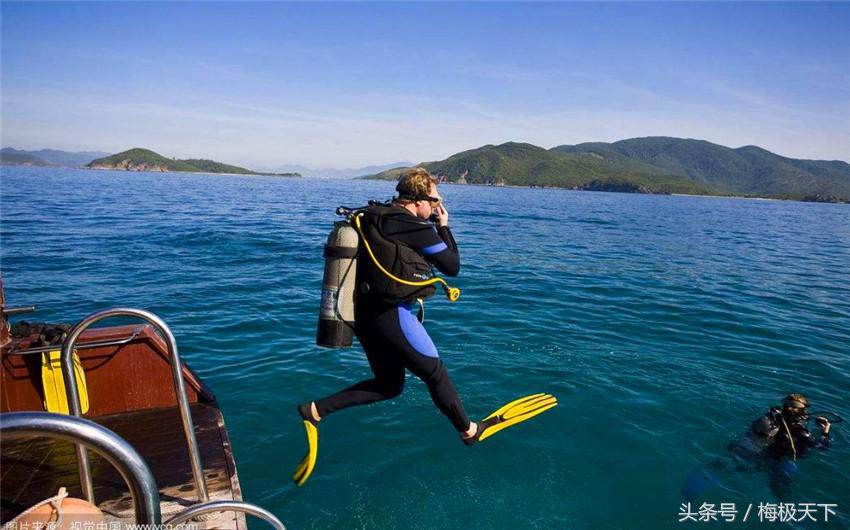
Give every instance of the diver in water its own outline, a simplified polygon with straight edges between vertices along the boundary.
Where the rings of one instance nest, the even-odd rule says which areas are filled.
[[[826,417],[816,417],[816,423],[820,428],[820,436],[816,437],[808,430],[808,411],[809,403],[806,397],[801,394],[790,394],[783,399],[781,407],[773,407],[763,416],[751,423],[747,438],[752,441],[750,446],[761,447],[759,455],[761,463],[769,475],[771,491],[780,499],[787,497],[790,491],[791,479],[796,472],[796,459],[805,456],[811,449],[824,449],[830,446],[830,433],[831,424]],[[743,447],[739,444],[732,444],[729,449],[735,454]]]
[[[465,444],[471,445],[506,427],[530,418],[555,406],[557,399],[547,393],[528,396],[507,404],[480,422],[470,421],[434,344],[421,322],[422,300],[433,295],[436,290],[434,283],[426,285],[433,276],[432,267],[449,276],[457,276],[460,266],[459,250],[449,226],[449,214],[437,189],[437,180],[422,168],[412,168],[401,177],[396,188],[398,195],[390,204],[374,204],[365,209],[355,223],[360,236],[356,277],[354,332],[365,352],[373,376],[326,397],[297,406],[307,434],[308,450],[292,478],[300,486],[311,475],[316,460],[318,441],[317,426],[327,415],[345,408],[394,398],[403,392],[406,371],[410,371],[426,384],[435,405],[447,417]]]
[[[821,415],[815,419],[820,429],[820,436],[816,436],[808,430],[808,399],[801,394],[790,394],[783,399],[781,407],[772,407],[761,417],[752,422],[745,435],[728,446],[730,457],[716,459],[705,468],[689,476],[683,484],[682,493],[686,499],[694,500],[711,487],[719,484],[721,474],[737,471],[753,471],[762,470],[768,473],[770,490],[780,499],[786,498],[790,492],[791,480],[797,469],[796,460],[814,449],[824,449],[830,446],[830,421]]]
[[[773,458],[795,458],[802,456],[812,448],[827,448],[830,444],[830,433],[831,424],[826,417],[817,417],[816,422],[821,430],[821,436],[816,439],[808,429],[807,423],[809,418],[808,411],[809,403],[806,397],[801,394],[792,394],[784,397],[781,408],[773,407],[762,417],[754,421],[749,429],[752,435],[765,441],[764,451],[766,456]]]

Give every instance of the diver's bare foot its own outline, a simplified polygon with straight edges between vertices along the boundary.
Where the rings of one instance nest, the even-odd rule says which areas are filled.
[[[470,422],[470,427],[461,435],[463,439],[468,439],[474,437],[477,433],[477,424],[474,422]]]
[[[297,409],[303,420],[308,421],[315,425],[321,420],[314,401],[309,404],[302,404],[298,405]]]

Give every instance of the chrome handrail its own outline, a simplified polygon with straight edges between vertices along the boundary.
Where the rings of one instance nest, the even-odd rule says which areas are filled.
[[[277,530],[287,530],[282,522],[270,512],[258,506],[238,501],[222,500],[224,501],[215,501],[194,505],[179,513],[172,517],[164,523],[164,527],[175,527],[192,519],[205,514],[227,511],[234,511],[248,514],[259,518],[267,522]]]
[[[159,525],[161,521],[160,502],[159,493],[152,472],[140,454],[125,440],[110,430],[90,420],[66,415],[43,412],[16,412],[0,414],[0,431],[5,439],[36,436],[45,436],[71,442],[94,450],[116,468],[128,486],[133,499],[134,511],[137,524],[146,524]]]
[[[156,327],[166,340],[172,371],[172,378],[189,453],[192,470],[199,501],[205,503],[210,499],[202,466],[187,396],[175,337],[165,322],[156,315],[144,310],[128,308],[114,308],[94,313],[84,318],[71,329],[62,345],[61,354],[61,363],[70,413],[78,417],[82,415],[81,406],[73,365],[73,354],[75,343],[83,331],[99,320],[120,316],[137,317]],[[90,465],[85,447],[78,444],[76,448],[80,480],[84,495],[88,501],[94,503],[94,494],[91,477]]]

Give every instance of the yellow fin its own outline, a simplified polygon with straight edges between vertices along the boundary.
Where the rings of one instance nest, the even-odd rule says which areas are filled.
[[[42,383],[44,394],[44,407],[46,411],[56,413],[69,414],[69,407],[66,394],[66,390],[61,368],[61,352],[57,350],[42,354]],[[85,374],[79,358],[75,352],[73,356],[74,371],[81,404],[81,410],[84,415],[89,409],[89,401]]]
[[[303,422],[307,436],[308,446],[307,452],[302,460],[297,466],[293,475],[294,482],[299,486],[303,485],[312,473],[316,464],[318,448],[318,430],[310,421],[304,420]]]
[[[478,437],[478,441],[482,441],[487,438],[506,428],[529,419],[555,407],[558,403],[556,397],[549,394],[534,394],[511,402],[500,408],[482,421],[482,424],[489,423],[489,425],[485,426]]]
[[[485,420],[504,414],[508,410],[514,407],[534,400],[548,395],[549,394],[539,393],[537,394],[529,395],[510,402],[504,405],[495,411],[485,418]]]

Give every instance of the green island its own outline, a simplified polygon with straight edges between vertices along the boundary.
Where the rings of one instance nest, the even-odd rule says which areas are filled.
[[[275,173],[257,172],[238,166],[230,165],[207,159],[170,159],[150,150],[141,148],[134,148],[123,152],[94,160],[84,167],[99,170],[115,170],[161,172],[182,172],[199,173],[276,176],[287,177],[301,177],[300,173]]]
[[[488,145],[455,154],[444,160],[419,163],[443,182],[499,186],[553,187],[579,190],[666,194],[685,194],[771,198],[823,202],[850,203],[850,164],[840,161],[801,160],[784,157],[755,146],[731,148],[701,140],[666,137],[645,137],[606,143],[598,142],[559,146],[547,149],[526,143],[509,142],[501,145]],[[407,168],[395,168],[363,178],[394,180]]]

